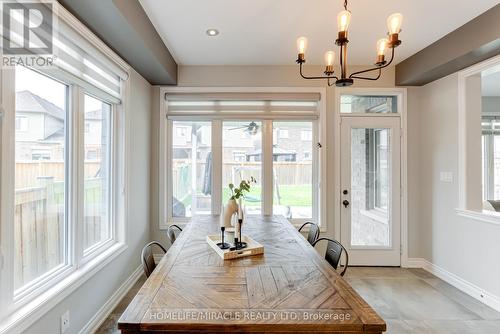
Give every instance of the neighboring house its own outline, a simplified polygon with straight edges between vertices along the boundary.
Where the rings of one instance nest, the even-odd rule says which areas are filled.
[[[29,91],[25,90],[16,93],[16,117],[15,121],[16,137],[16,161],[47,160],[63,160],[64,156],[64,146],[65,136],[64,131],[65,111],[52,103]],[[101,156],[101,133],[102,121],[101,110],[87,112],[85,116],[85,156],[86,160],[98,160]]]
[[[65,111],[52,103],[36,95],[29,91],[24,90],[16,93],[16,117],[15,121],[16,137],[16,161],[37,160],[63,160],[64,152],[64,133]]]
[[[274,157],[274,161],[293,161],[312,160],[312,132],[310,128],[290,125],[282,128],[275,128],[273,132]],[[260,161],[261,150],[255,150],[255,147],[259,147],[261,140],[241,130],[233,134],[223,131],[223,153],[225,161]],[[176,143],[174,148],[173,155],[173,159],[186,159],[190,156],[190,152],[192,148],[192,128],[190,125],[182,126],[178,125],[173,133],[173,142]],[[211,148],[210,143],[211,129],[207,127],[203,127],[198,130],[198,141],[197,145],[198,159],[204,159]]]

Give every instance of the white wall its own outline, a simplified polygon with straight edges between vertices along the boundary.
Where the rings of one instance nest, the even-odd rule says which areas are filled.
[[[500,252],[500,225],[482,222],[460,216],[454,211],[458,206],[458,99],[458,74],[453,74],[446,77],[410,91],[409,100],[417,101],[411,106],[410,114],[418,115],[418,135],[416,139],[418,143],[416,173],[410,174],[410,178],[416,178],[420,187],[418,191],[420,195],[419,218],[420,228],[421,257],[496,296],[500,296],[500,266],[498,266],[498,256]],[[452,172],[454,177],[452,183],[440,182],[440,172]]]
[[[128,110],[128,118],[129,124],[128,141],[131,153],[127,160],[126,168],[129,174],[128,201],[130,206],[125,214],[128,219],[127,234],[127,240],[128,248],[119,256],[51,310],[25,332],[36,334],[44,333],[51,334],[60,333],[60,317],[66,310],[70,310],[70,329],[67,334],[78,333],[121,285],[140,265],[140,255],[143,245],[149,241],[149,222],[150,142],[150,123],[152,88],[138,73],[132,70],[131,76],[130,103]]]

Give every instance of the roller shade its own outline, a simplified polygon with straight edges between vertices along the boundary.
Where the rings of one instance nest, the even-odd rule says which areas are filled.
[[[315,119],[319,118],[318,105],[320,94],[314,93],[202,93],[198,94],[176,93],[168,93],[165,95],[167,106],[167,117],[173,119],[198,117],[208,119],[228,119],[233,118],[235,119],[253,117],[260,118],[278,118],[285,115],[289,118],[306,119]]]
[[[37,67],[38,70],[61,79],[70,79],[83,87],[88,91],[113,103],[120,103],[122,95],[122,81],[128,80],[128,73],[114,62],[66,22],[59,18],[54,26],[54,30],[52,34],[49,26],[43,24],[37,32],[37,36],[39,40],[45,43],[52,40],[54,63],[54,67]],[[22,38],[28,38],[17,33],[22,29],[24,25],[30,22],[23,19],[22,15],[11,15],[11,25],[18,27],[11,30],[10,36],[3,36],[3,43],[10,43],[14,45],[26,45]],[[56,71],[61,69],[63,73]],[[16,4],[22,6],[22,3]]]
[[[481,123],[482,129],[482,134],[485,135],[500,135],[500,116],[483,116],[482,119]]]

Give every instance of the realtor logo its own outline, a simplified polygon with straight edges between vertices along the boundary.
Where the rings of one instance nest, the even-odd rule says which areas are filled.
[[[2,2],[2,17],[3,21],[2,28],[2,47],[4,55],[51,55],[53,52],[53,9],[51,2]]]

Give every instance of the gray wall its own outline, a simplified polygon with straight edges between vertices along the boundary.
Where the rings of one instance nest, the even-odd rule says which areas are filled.
[[[91,278],[46,314],[25,332],[37,334],[44,333],[60,333],[60,317],[66,310],[70,310],[70,328],[68,334],[78,333],[121,285],[140,265],[140,253],[143,246],[149,239],[149,200],[150,138],[151,92],[151,85],[133,70],[130,78],[131,82],[130,101],[128,112],[130,127],[129,140],[131,156],[128,157],[126,166],[130,181],[128,192],[130,206],[127,210],[126,215],[128,219],[127,233],[128,247],[123,253]]]
[[[458,76],[456,73],[411,91],[409,99],[416,102],[410,106],[410,115],[418,115],[419,121],[415,125],[418,129],[415,140],[418,144],[418,157],[415,161],[415,171],[409,176],[418,180],[420,200],[419,213],[421,250],[417,254],[438,266],[477,286],[494,295],[500,296],[500,268],[497,264],[500,251],[500,225],[491,224],[459,216],[455,211],[458,206],[458,120]],[[440,172],[453,172],[453,181],[449,183],[440,181]]]
[[[488,97],[482,97],[482,112],[491,114],[492,113],[496,113],[500,114],[500,97],[486,96]]]
[[[325,87],[325,81],[300,79],[297,66],[179,66],[178,81],[179,86],[192,86],[215,87],[219,86],[232,87],[240,86],[273,87],[304,87],[308,86]],[[328,229],[327,235],[333,236],[335,213],[333,207],[334,172],[333,168],[334,162],[334,132],[333,117],[335,104],[333,87],[328,87],[326,101],[327,109],[327,142],[329,146],[327,153],[327,202],[327,214],[326,221]],[[159,231],[158,212],[158,191],[157,182],[152,182],[151,205],[151,216],[152,220],[151,233],[151,239],[161,240],[164,244],[168,244],[164,231]],[[417,257],[422,253],[419,247],[420,243],[418,237],[419,222],[417,216],[418,209],[411,209],[409,225],[410,232],[409,249],[411,257]],[[394,67],[386,68],[379,81],[357,81],[355,87],[394,87],[395,76]],[[158,116],[154,115],[152,119],[152,180],[158,180]],[[415,173],[417,143],[412,139],[409,149],[409,167],[411,172]],[[416,122],[417,117],[410,113],[408,117],[409,131],[408,136],[413,139],[417,137],[413,126]],[[417,192],[414,188],[418,181],[410,176],[410,201],[418,202]],[[318,66],[310,66],[306,68],[306,73],[322,73],[324,67]],[[159,101],[159,89],[155,88],[157,96],[155,100]],[[154,109],[157,114],[160,106],[155,106]],[[411,111],[418,113],[416,108]],[[409,104],[414,103],[410,99]],[[353,67],[353,71],[357,68]]]

